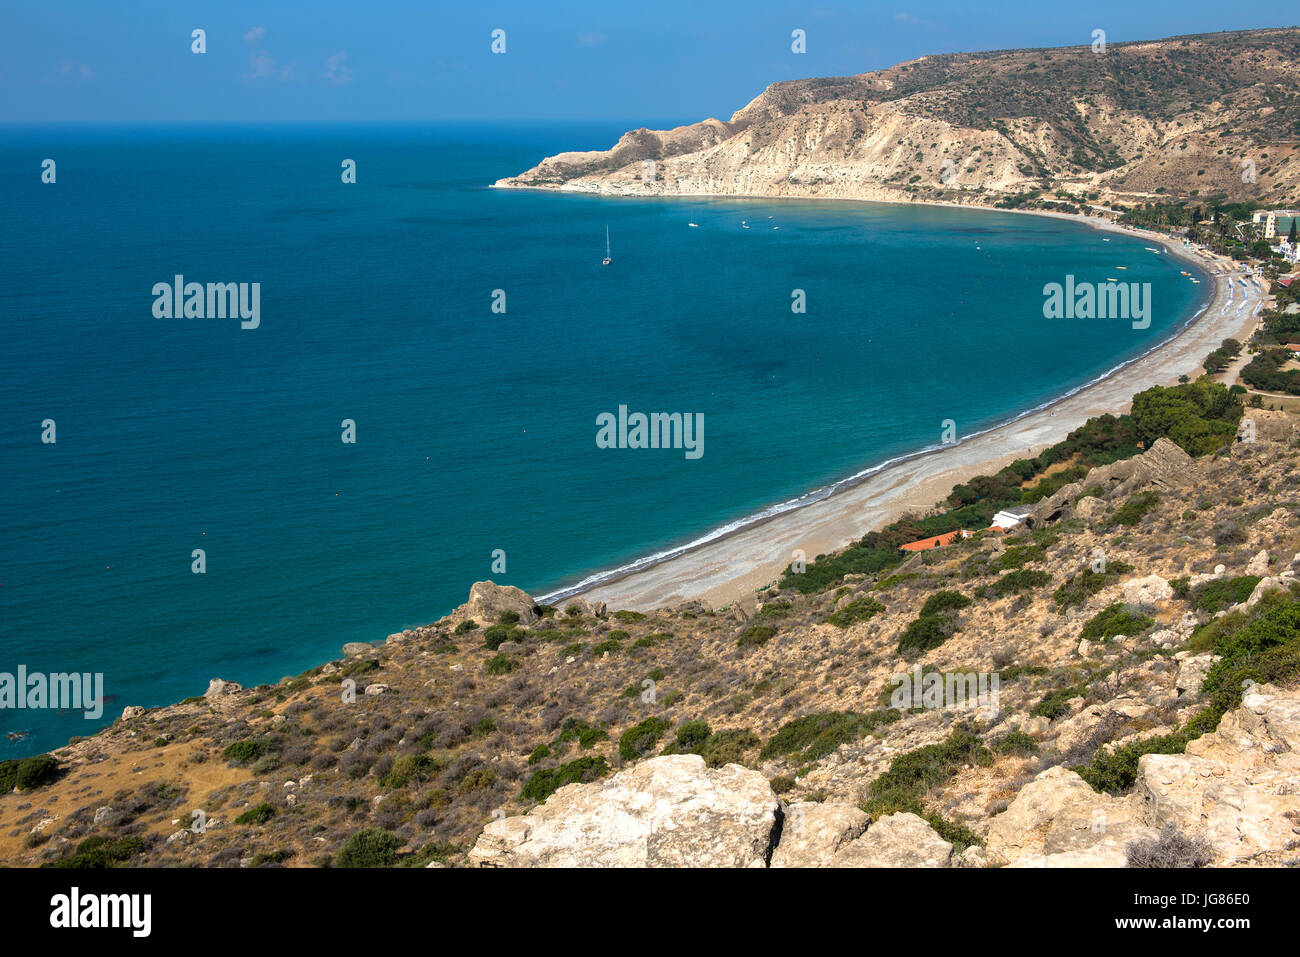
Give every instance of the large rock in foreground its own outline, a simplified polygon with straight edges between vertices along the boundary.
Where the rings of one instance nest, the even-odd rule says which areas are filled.
[[[1223,863],[1250,862],[1274,864],[1300,840],[1300,691],[1282,691],[1270,685],[1256,685],[1243,697],[1242,706],[1226,714],[1215,731],[1189,743],[1183,755],[1145,755],[1139,761],[1135,798],[1141,802],[1148,822],[1159,827],[1171,822],[1186,834],[1202,836],[1209,841],[1218,860]]]
[[[527,814],[489,823],[468,856],[470,865],[514,867],[764,867],[774,847],[780,804],[763,774],[732,764],[720,769],[709,769],[698,755],[670,755],[645,760],[601,782],[567,785]]]

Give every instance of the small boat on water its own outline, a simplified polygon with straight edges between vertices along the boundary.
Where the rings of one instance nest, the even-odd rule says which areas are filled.
[[[698,224],[692,221],[693,222],[688,222],[688,226],[692,228],[698,228]]]
[[[602,262],[602,266],[609,266],[612,262],[610,247],[609,230],[607,225],[606,230],[606,246],[607,244],[606,254]]]

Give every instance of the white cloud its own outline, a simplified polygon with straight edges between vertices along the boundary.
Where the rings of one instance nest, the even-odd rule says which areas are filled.
[[[60,63],[60,75],[67,77],[72,77],[91,78],[95,75],[92,69],[86,62],[74,63],[73,61],[65,60]]]
[[[244,42],[251,45],[259,42],[266,36],[266,30],[264,26],[255,26],[243,35]]]
[[[326,59],[325,64],[326,68],[325,77],[331,83],[337,86],[345,86],[351,83],[353,76],[353,70],[346,64],[347,56],[345,51],[340,51]]]

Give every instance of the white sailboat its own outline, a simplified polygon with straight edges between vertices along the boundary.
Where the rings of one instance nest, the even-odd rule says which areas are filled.
[[[607,266],[611,264],[612,260],[610,250],[609,230],[607,225],[606,230],[606,255],[602,261],[602,266]]]

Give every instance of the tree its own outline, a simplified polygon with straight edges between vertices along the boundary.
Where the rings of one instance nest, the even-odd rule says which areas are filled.
[[[1288,236],[1288,243],[1294,248],[1297,242],[1297,218],[1293,217],[1291,221]]]

